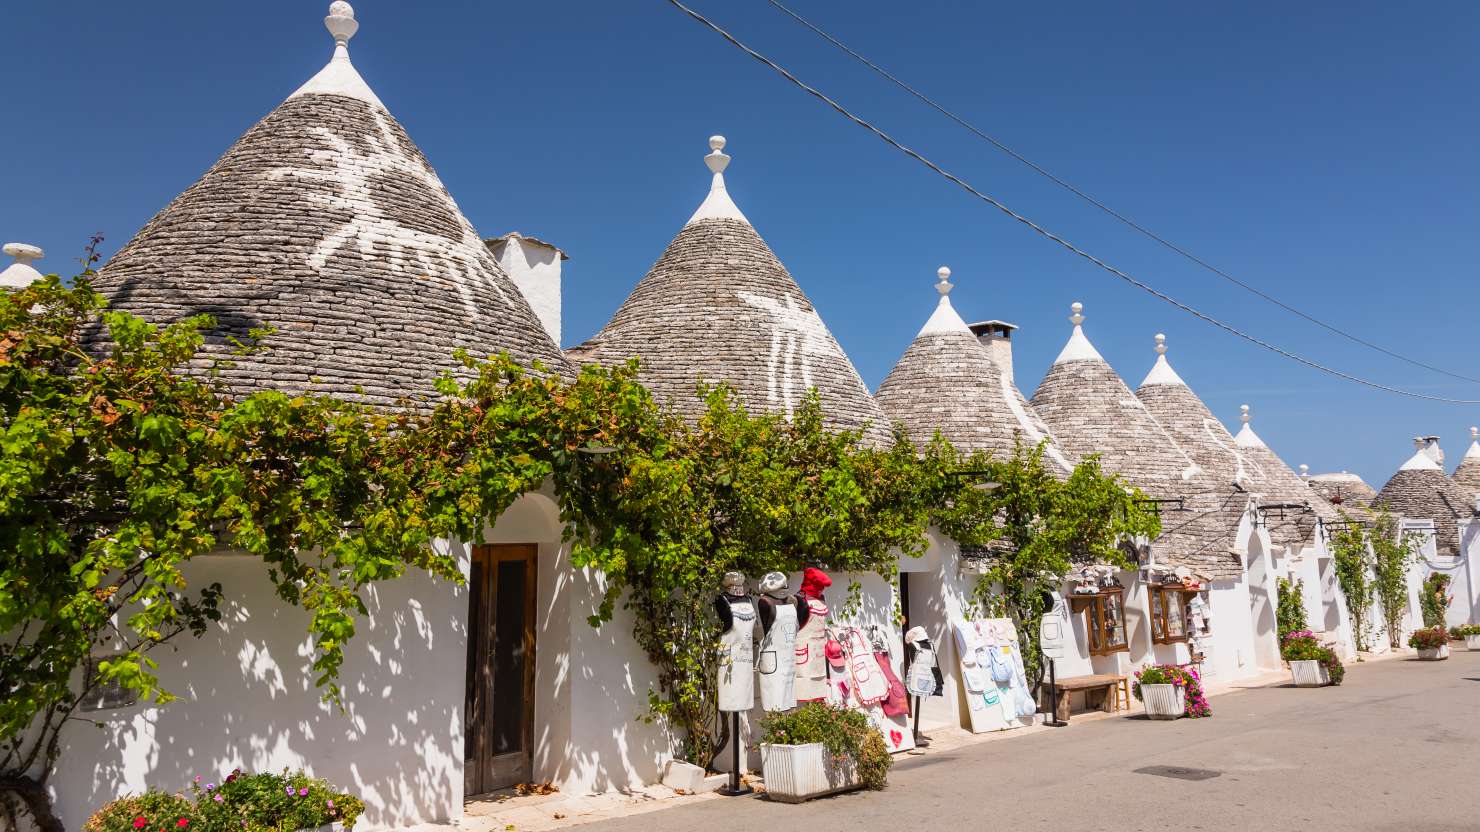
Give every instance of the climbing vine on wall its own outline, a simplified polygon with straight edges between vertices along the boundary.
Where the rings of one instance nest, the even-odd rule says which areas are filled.
[[[1372,551],[1372,565],[1375,601],[1379,604],[1384,626],[1391,647],[1400,648],[1403,642],[1403,618],[1409,603],[1408,571],[1417,560],[1416,553],[1421,539],[1411,532],[1402,531],[1397,519],[1383,506],[1379,505],[1371,514],[1372,522],[1367,538]]]
[[[1303,581],[1298,579],[1292,580],[1280,576],[1277,580],[1277,625],[1279,637],[1282,643],[1288,633],[1308,630],[1304,597]]]

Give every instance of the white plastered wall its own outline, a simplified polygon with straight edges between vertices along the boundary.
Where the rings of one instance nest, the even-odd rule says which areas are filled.
[[[223,583],[223,621],[199,639],[184,638],[158,656],[163,685],[181,699],[166,706],[139,705],[86,714],[103,724],[101,730],[79,723],[65,732],[62,756],[50,782],[65,826],[76,829],[102,802],[152,786],[178,790],[197,774],[209,782],[236,767],[255,771],[302,767],[364,797],[368,809],[357,830],[374,830],[456,818],[462,815],[467,589],[417,571],[366,591],[369,619],[360,621],[343,666],[344,714],[320,701],[321,691],[314,687],[306,614],[278,600],[259,560],[239,553],[199,557],[184,569],[189,584]],[[663,727],[638,723],[654,672],[632,641],[625,611],[598,631],[586,622],[599,599],[599,578],[570,568],[555,505],[548,494],[526,494],[484,536],[490,543],[535,543],[538,547],[534,776],[574,793],[622,789],[655,782],[673,747]],[[456,554],[466,576],[470,546],[443,542],[444,550]]]

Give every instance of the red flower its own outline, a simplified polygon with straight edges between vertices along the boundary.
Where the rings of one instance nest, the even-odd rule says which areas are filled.
[[[147,825],[147,821],[144,817],[140,816],[135,819],[132,826],[136,829],[142,829]]]
[[[179,828],[183,828],[189,826],[189,820],[183,817],[178,819],[176,826]]]

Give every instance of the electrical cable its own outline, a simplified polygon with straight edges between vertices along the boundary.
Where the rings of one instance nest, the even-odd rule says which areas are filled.
[[[1091,195],[1034,162],[945,107],[842,42],[832,35],[777,0],[767,0],[771,5],[939,113],[1016,160],[1119,222],[1204,269],[1282,309],[1343,338],[1412,365],[1457,379],[1480,383],[1480,379],[1440,368],[1408,357],[1341,329],[1284,302],[1226,272],[1105,204]]]
[[[1480,405],[1480,400],[1459,399],[1425,394],[1371,381],[1306,358],[1241,330],[1172,297],[1106,262],[1051,232],[955,175],[950,173],[872,124],[851,112],[819,90],[803,82],[788,70],[741,42],[727,31],[678,0],[666,0],[670,4],[758,61],[780,74],[793,84],[824,103],[841,115],[919,163],[1047,239],[1129,284],[1188,314],[1244,340],[1316,370],[1366,387],[1412,398],[1451,404]]]

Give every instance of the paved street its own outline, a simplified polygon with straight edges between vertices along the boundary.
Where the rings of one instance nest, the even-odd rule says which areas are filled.
[[[1338,830],[1425,832],[1480,829],[1480,653],[1458,650],[1444,663],[1401,659],[1353,667],[1342,687],[1311,690],[1282,687],[1240,691],[1212,698],[1213,719],[1154,722],[1141,717],[1105,719],[1007,741],[969,746],[935,756],[904,758],[895,766],[888,791],[846,794],[791,807],[755,798],[716,800],[580,827],[585,832],[656,832],[699,829],[920,830],[971,832],[978,830],[1143,830]],[[1217,775],[1193,781],[1154,774],[1155,766],[1206,770]]]

